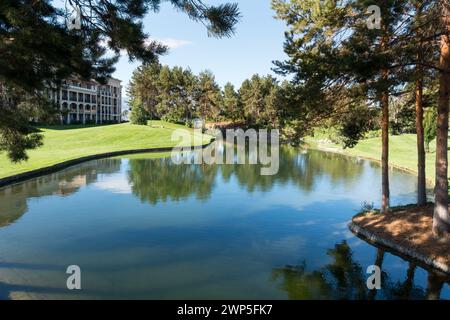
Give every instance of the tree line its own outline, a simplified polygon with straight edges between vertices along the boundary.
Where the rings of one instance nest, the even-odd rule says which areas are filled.
[[[147,124],[148,120],[160,119],[172,122],[186,124],[192,124],[193,119],[200,118],[209,122],[232,121],[241,123],[253,127],[278,128],[284,111],[284,106],[288,104],[285,93],[289,90],[290,86],[288,82],[279,83],[273,76],[268,76],[253,75],[250,79],[246,79],[237,91],[232,83],[228,83],[222,88],[218,85],[212,72],[208,71],[203,71],[196,75],[191,70],[180,67],[174,67],[164,66],[157,62],[149,64],[143,64],[134,71],[130,82],[127,91],[131,108],[130,121],[135,124]]]

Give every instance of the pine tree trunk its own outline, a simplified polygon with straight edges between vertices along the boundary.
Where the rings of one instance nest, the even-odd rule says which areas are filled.
[[[382,196],[381,213],[387,213],[389,209],[390,196],[389,183],[389,96],[388,92],[383,92],[381,97],[382,117],[381,130],[382,128]]]
[[[424,128],[423,123],[423,71],[421,67],[419,67],[419,72],[418,79],[416,85],[416,121],[417,143],[418,165],[418,181],[417,198],[417,202],[418,206],[422,206],[426,204],[426,175],[425,171],[426,167],[425,156]]]
[[[389,210],[390,200],[389,177],[389,87],[388,83],[389,79],[389,70],[385,68],[381,70],[381,76],[382,86],[380,98],[382,113],[381,129],[382,131],[382,190],[381,213],[387,213]],[[386,27],[383,23],[383,30],[384,36],[382,37],[380,47],[382,53],[387,49],[387,44],[389,40],[389,35],[387,35]]]
[[[423,115],[423,88],[424,68],[420,65],[423,61],[423,44],[421,40],[418,50],[417,60],[418,60],[417,70],[416,93],[416,127],[417,143],[418,165],[418,178],[417,201],[417,205],[421,206],[425,205],[427,201],[426,196],[426,154],[429,150],[428,143],[425,150]],[[418,1],[415,6],[416,8],[416,15],[419,25],[421,25],[422,3],[421,5]],[[419,27],[417,36],[422,39],[421,29]]]
[[[437,131],[436,154],[436,174],[435,197],[435,202],[433,224],[433,233],[438,236],[448,233],[450,230],[450,218],[448,208],[448,130],[449,108],[450,71],[450,35],[443,35],[441,38],[440,79],[439,101],[437,111]],[[442,1],[443,9],[443,24],[444,30],[450,31],[450,4],[446,1]]]

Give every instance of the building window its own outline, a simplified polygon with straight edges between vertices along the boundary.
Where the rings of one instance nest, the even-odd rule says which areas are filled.
[[[75,101],[77,101],[77,96],[76,92],[70,91],[69,94],[70,100]]]

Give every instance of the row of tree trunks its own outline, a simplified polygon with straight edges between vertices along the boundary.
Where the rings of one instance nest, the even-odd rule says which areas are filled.
[[[448,208],[448,138],[449,102],[450,80],[450,34],[450,4],[448,0],[442,0],[442,24],[444,33],[441,37],[440,77],[440,82],[439,99],[437,111],[438,115],[437,124],[436,163],[435,201],[433,225],[433,234],[441,236],[450,232],[450,218]]]

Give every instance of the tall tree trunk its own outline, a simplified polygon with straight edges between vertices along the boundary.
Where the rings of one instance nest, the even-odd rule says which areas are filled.
[[[389,183],[389,94],[387,90],[382,93],[381,99],[382,115],[382,121],[381,125],[382,133],[382,196],[381,213],[387,213],[389,209],[390,196]],[[387,79],[387,71],[383,71],[386,75],[385,77],[383,74],[383,79]]]
[[[417,205],[422,206],[426,204],[426,152],[428,152],[428,145],[426,150],[425,149],[423,117],[423,88],[424,68],[421,64],[423,61],[423,42],[421,41],[418,50],[417,58],[416,77],[416,92],[415,96],[416,112],[416,133],[417,137],[418,171]],[[416,15],[419,25],[421,25],[422,4],[420,2],[416,2],[415,6],[416,10]],[[422,38],[422,33],[420,27],[417,32],[417,37]]]
[[[418,181],[417,198],[417,202],[418,206],[422,206],[426,204],[426,175],[425,171],[426,167],[425,156],[424,128],[423,123],[423,68],[419,66],[418,69],[418,78],[416,84],[416,121],[417,143],[418,165]],[[419,54],[419,60],[420,58],[421,54]]]
[[[381,88],[382,86],[380,100],[382,112],[381,131],[382,129],[382,192],[381,213],[387,213],[389,209],[390,201],[389,176],[389,83],[388,85],[389,77],[389,71],[386,67],[381,70]],[[389,40],[389,36],[387,33],[386,27],[383,23],[383,36],[381,40],[380,46],[381,52],[385,52],[387,48],[387,44]]]
[[[437,111],[437,131],[436,154],[436,172],[435,195],[435,202],[433,224],[433,233],[438,236],[448,233],[450,230],[450,218],[448,208],[448,136],[449,104],[450,76],[450,35],[446,34],[441,36],[440,79],[439,101]],[[450,4],[446,1],[441,1],[442,5],[442,20],[443,31],[450,32]]]

